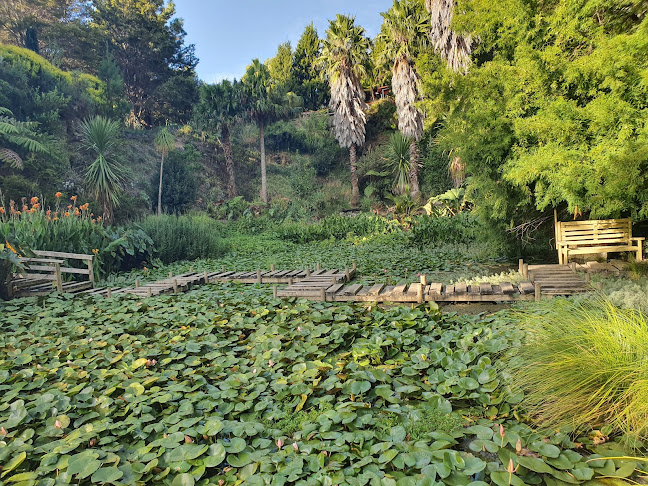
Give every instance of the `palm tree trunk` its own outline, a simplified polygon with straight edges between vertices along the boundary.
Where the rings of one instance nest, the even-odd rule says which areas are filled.
[[[260,196],[263,203],[267,204],[268,201],[267,194],[266,163],[265,149],[264,136],[264,124],[261,119],[259,122],[260,152],[261,154],[261,191]]]
[[[162,213],[162,186],[163,176],[164,156],[164,152],[162,152],[162,154],[160,168],[159,184],[158,195],[157,214],[159,217]]]
[[[222,132],[223,144],[223,148],[226,160],[226,170],[228,178],[228,187],[227,189],[229,198],[233,198],[236,197],[236,189],[235,176],[234,163],[231,144],[229,128],[227,126],[223,126]]]
[[[357,167],[357,156],[356,145],[352,144],[350,148],[350,169],[351,175],[352,193],[351,204],[352,208],[357,208],[359,201],[359,188],[358,179],[356,171]]]
[[[416,140],[412,140],[410,144],[410,174],[409,172],[410,180],[411,196],[414,201],[418,200],[420,196],[418,173],[419,158],[418,149],[417,145]]]

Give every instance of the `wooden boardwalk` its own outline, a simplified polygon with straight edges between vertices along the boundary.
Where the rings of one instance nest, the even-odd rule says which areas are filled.
[[[337,302],[381,302],[404,303],[445,302],[507,302],[537,300],[544,296],[569,295],[591,291],[588,273],[586,278],[575,271],[575,266],[559,265],[528,265],[520,261],[520,272],[526,280],[516,284],[505,282],[496,284],[482,283],[478,285],[429,283],[423,275],[420,282],[396,285],[387,285],[382,283],[364,284],[351,282],[357,275],[357,268],[338,270],[322,270],[319,265],[315,270],[277,270],[245,272],[228,271],[223,268],[220,272],[195,272],[192,267],[190,272],[174,276],[171,272],[168,278],[143,284],[137,281],[133,287],[119,288],[100,287],[82,291],[77,294],[109,297],[125,294],[147,297],[184,292],[196,286],[209,283],[230,282],[253,284],[274,284],[274,296],[285,298],[297,297],[313,300]],[[278,289],[278,284],[286,284],[284,288]]]

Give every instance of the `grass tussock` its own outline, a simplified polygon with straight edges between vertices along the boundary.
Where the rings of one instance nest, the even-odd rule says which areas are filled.
[[[521,312],[521,321],[529,334],[525,345],[520,348],[518,357],[511,363],[516,384],[525,390],[524,406],[538,419],[540,425],[550,427],[569,426],[578,431],[609,424],[631,441],[648,439],[648,324],[646,315],[632,309],[620,309],[607,301],[602,300],[578,304],[568,301],[552,300],[548,305]]]

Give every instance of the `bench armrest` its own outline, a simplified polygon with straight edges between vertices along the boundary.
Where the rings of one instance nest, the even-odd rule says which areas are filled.
[[[645,239],[645,237],[632,237],[631,240],[636,241],[644,241]]]

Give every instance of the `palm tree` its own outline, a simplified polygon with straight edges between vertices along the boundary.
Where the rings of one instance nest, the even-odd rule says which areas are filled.
[[[230,135],[230,128],[241,115],[241,88],[240,83],[236,81],[223,80],[220,84],[202,85],[200,92],[200,101],[196,108],[196,119],[199,125],[220,135],[217,139],[224,152],[226,161],[226,170],[228,179],[227,192],[229,198],[234,198],[237,194],[236,188],[234,163]]]
[[[23,161],[19,154],[5,145],[11,145],[23,148],[30,152],[49,152],[46,144],[38,140],[38,136],[35,131],[37,124],[33,122],[21,122],[14,119],[11,111],[3,107],[0,107],[0,162],[3,162],[16,169],[23,169]]]
[[[414,61],[416,50],[424,44],[428,29],[428,19],[419,0],[394,0],[392,8],[387,12],[381,14],[384,19],[379,37],[384,43],[383,56],[387,59],[393,59],[392,72],[392,85],[398,116],[398,128],[404,136],[410,139],[410,150],[409,173],[411,197],[416,200],[419,196],[418,172],[419,160],[417,143],[423,135],[423,126],[424,114],[417,108],[416,103],[420,101],[419,90],[420,78],[415,68]]]
[[[246,108],[249,118],[255,121],[259,129],[261,168],[262,181],[260,195],[263,204],[268,204],[264,129],[267,123],[290,116],[300,107],[299,97],[291,93],[284,93],[272,83],[270,73],[267,67],[256,58],[252,63],[247,69],[242,81],[243,85],[243,104]]]
[[[161,154],[161,158],[159,182],[158,193],[157,215],[160,216],[162,213],[162,190],[163,174],[164,160],[169,151],[173,150],[175,142],[173,134],[168,129],[166,126],[160,130],[155,138],[154,143],[156,148]]]
[[[320,56],[320,62],[323,66],[331,88],[331,99],[329,105],[334,114],[333,121],[335,136],[341,147],[350,149],[350,165],[352,189],[351,206],[357,206],[359,198],[359,189],[356,171],[357,161],[357,147],[365,144],[366,109],[365,96],[361,83],[361,79],[365,74],[365,68],[368,58],[369,40],[365,35],[364,28],[355,25],[355,18],[338,14],[334,21],[330,21]]]
[[[470,35],[459,35],[451,29],[452,18],[454,14],[455,0],[425,0],[425,4],[426,8],[431,15],[431,27],[430,36],[435,50],[446,62],[453,71],[466,73],[470,65],[471,61],[470,57],[472,40]]]
[[[80,122],[81,142],[86,151],[94,153],[96,157],[87,170],[85,176],[86,182],[102,207],[104,220],[110,224],[113,219],[113,209],[119,204],[121,185],[124,179],[124,169],[117,159],[116,149],[119,143],[119,123],[99,115]]]

